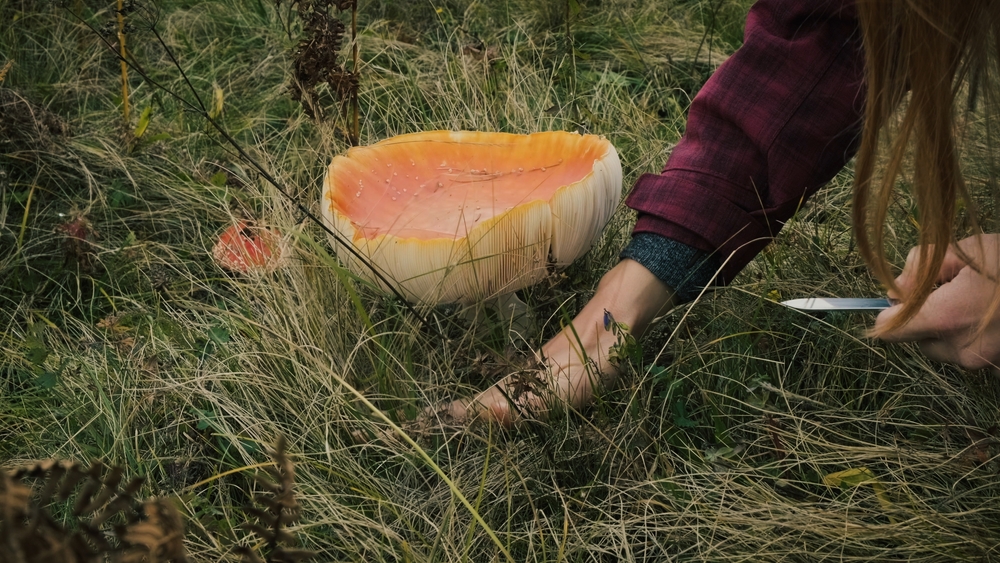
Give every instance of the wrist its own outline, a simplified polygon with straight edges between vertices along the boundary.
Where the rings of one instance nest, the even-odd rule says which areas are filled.
[[[679,303],[676,293],[641,264],[631,259],[624,259],[603,277],[594,296],[584,311],[591,308],[593,314],[600,313],[601,319],[605,310],[611,313],[615,320],[628,326],[631,334],[641,335],[652,320]]]
[[[643,266],[675,293],[681,302],[693,301],[713,280],[720,265],[714,253],[708,252],[670,238],[650,232],[636,232],[626,247],[620,254],[620,258],[634,260]]]
[[[572,324],[542,347],[541,354],[555,371],[564,370],[594,362],[598,372],[607,375],[616,371],[610,360],[610,349],[619,343],[619,334],[609,329],[605,323],[605,312],[610,313],[616,322],[627,325],[629,334],[639,337],[654,318],[679,302],[674,296],[674,292],[642,265],[626,258],[603,276],[593,297],[573,320]]]

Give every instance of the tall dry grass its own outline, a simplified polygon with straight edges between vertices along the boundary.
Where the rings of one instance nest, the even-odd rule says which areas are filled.
[[[397,303],[347,275],[337,263],[323,233],[222,145],[201,120],[143,82],[132,83],[133,114],[152,107],[148,129],[141,135],[119,115],[120,70],[94,37],[66,11],[25,1],[0,0],[0,64],[15,61],[1,85],[3,112],[15,95],[39,116],[30,127],[0,115],[9,143],[0,144],[0,355],[0,458],[6,466],[49,457],[109,460],[148,478],[141,494],[176,496],[187,520],[189,553],[201,560],[236,560],[230,549],[255,486],[249,477],[279,433],[288,436],[303,517],[292,530],[326,560],[379,561],[531,561],[792,560],[990,560],[1000,537],[997,470],[998,387],[994,377],[927,363],[911,347],[880,345],[861,336],[870,317],[843,314],[814,318],[775,306],[776,297],[879,294],[850,244],[848,171],[814,199],[729,289],[712,293],[670,314],[643,340],[644,362],[628,366],[624,385],[601,395],[592,408],[511,432],[485,426],[418,432],[406,424],[421,408],[483,389],[503,370],[510,355],[527,354],[580,307],[627,239],[632,216],[623,207],[594,251],[568,270],[524,294],[543,326],[535,342],[513,341],[499,325],[470,326],[447,307],[428,312],[443,339],[428,332]],[[450,0],[437,3],[361,2],[361,142],[424,129],[481,129],[522,133],[553,128],[605,134],[619,149],[629,186],[640,173],[657,170],[683,129],[686,104],[716,63],[734,48],[747,2],[588,2],[571,27],[578,53],[571,91],[561,6],[517,0],[499,4]],[[270,3],[221,1],[159,4],[158,28],[200,93],[224,92],[223,122],[259,162],[303,201],[315,206],[326,163],[348,145],[335,123],[316,125],[287,96],[292,40]],[[215,267],[209,253],[218,230],[245,216],[278,228],[286,237],[290,260],[273,274],[234,277]],[[151,75],[181,93],[185,86],[162,47],[138,32],[128,42]],[[68,241],[63,225],[81,217],[90,224],[86,241]],[[909,244],[905,199],[894,226],[901,253]],[[108,6],[83,5],[80,16],[97,23],[112,16]],[[44,115],[67,127],[34,128]]]

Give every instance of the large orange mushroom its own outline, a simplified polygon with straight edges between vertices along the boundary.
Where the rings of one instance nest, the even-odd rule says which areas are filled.
[[[394,282],[407,299],[427,304],[456,303],[468,304],[512,292],[542,280],[548,264],[566,266],[590,248],[617,207],[621,194],[622,170],[616,150],[604,137],[562,132],[546,132],[523,135],[499,133],[434,131],[396,136],[370,146],[350,149],[346,155],[333,158],[325,180],[322,210],[328,224]],[[357,274],[378,283],[367,268],[335,241],[338,256]]]

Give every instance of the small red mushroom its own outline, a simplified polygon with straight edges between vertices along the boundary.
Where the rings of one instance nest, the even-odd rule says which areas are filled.
[[[277,267],[281,257],[280,234],[277,230],[253,226],[244,221],[240,221],[222,232],[213,248],[213,257],[222,268],[239,273],[247,273],[251,271],[272,271]]]

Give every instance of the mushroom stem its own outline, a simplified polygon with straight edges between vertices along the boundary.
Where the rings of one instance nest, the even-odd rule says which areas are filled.
[[[521,339],[528,340],[537,334],[538,330],[535,318],[527,304],[520,300],[514,292],[495,296],[462,308],[459,315],[476,327],[484,317],[487,309],[494,311],[498,319],[509,332],[516,335]]]

